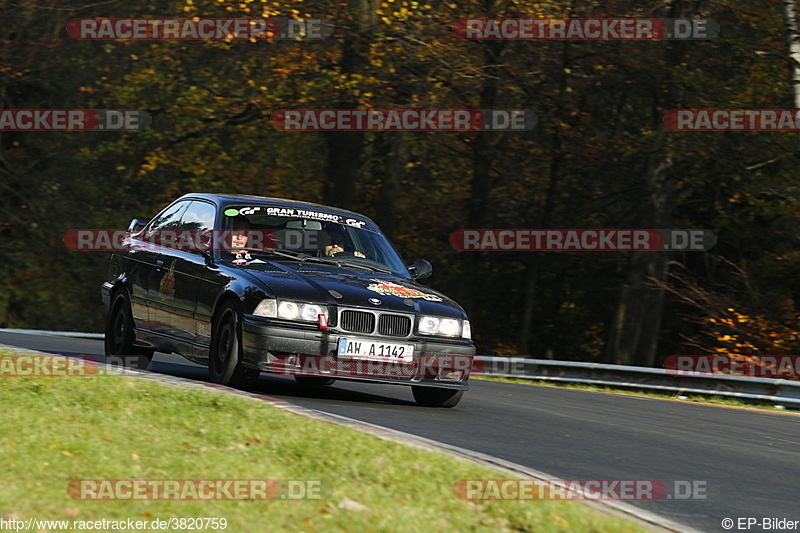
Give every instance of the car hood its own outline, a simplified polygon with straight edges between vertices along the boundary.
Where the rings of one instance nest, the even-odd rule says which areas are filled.
[[[324,302],[330,305],[362,307],[400,312],[416,312],[456,318],[465,318],[464,310],[454,301],[438,291],[419,284],[409,279],[382,273],[310,262],[289,261],[285,262],[259,262],[241,266],[238,270],[246,273],[267,291],[279,298],[313,302]]]

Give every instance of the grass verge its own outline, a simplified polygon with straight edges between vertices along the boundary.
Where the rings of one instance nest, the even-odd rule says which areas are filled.
[[[348,428],[309,419],[248,398],[208,390],[175,388],[143,379],[108,375],[89,377],[1,377],[2,431],[0,438],[0,511],[3,519],[76,520],[144,520],[198,517],[227,518],[226,532],[281,531],[533,531],[624,532],[645,531],[640,525],[595,511],[582,503],[566,501],[462,501],[453,495],[454,482],[461,479],[496,479],[508,476],[457,458],[391,442]],[[247,479],[320,480],[332,489],[323,499],[256,501],[97,501],[72,499],[66,490],[71,481],[83,479]],[[430,411],[446,417],[447,411]]]

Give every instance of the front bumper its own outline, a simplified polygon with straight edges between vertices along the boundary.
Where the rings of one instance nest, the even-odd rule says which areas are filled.
[[[470,341],[448,341],[416,337],[397,338],[358,334],[340,331],[335,328],[320,330],[309,326],[278,323],[246,317],[243,322],[243,340],[244,364],[249,367],[280,375],[322,376],[336,379],[379,383],[427,386],[460,390],[466,390],[475,349]],[[337,347],[340,337],[353,337],[380,342],[414,344],[414,360],[406,363],[398,363],[383,359],[357,359],[337,356]]]

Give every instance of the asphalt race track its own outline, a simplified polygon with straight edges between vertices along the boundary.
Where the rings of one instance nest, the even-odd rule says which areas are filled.
[[[725,531],[720,522],[725,518],[756,518],[759,524],[749,530],[760,531],[763,517],[800,520],[800,415],[734,409],[617,395],[474,380],[459,406],[453,409],[431,409],[416,406],[409,388],[340,382],[327,389],[306,389],[289,379],[263,376],[253,390],[306,407],[396,429],[517,463],[561,479],[641,479],[662,480],[671,494],[676,480],[705,482],[706,499],[669,499],[629,503],[703,531]],[[0,344],[68,355],[88,355],[104,361],[102,341],[73,338],[48,337],[0,332]],[[150,370],[205,381],[206,370],[177,357],[157,354]]]

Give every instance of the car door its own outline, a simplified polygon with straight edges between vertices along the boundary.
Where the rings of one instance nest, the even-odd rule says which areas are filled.
[[[187,240],[179,237],[175,246],[163,248],[160,269],[156,269],[153,285],[156,289],[153,298],[151,319],[158,333],[168,338],[168,342],[173,350],[179,353],[188,353],[185,344],[193,344],[196,339],[196,327],[194,321],[198,290],[206,268],[206,258],[200,250],[196,248],[199,233],[212,230],[215,222],[216,208],[213,203],[201,200],[193,200],[182,213],[176,228],[179,236],[191,236]],[[176,246],[179,241],[191,246]]]
[[[198,300],[195,312],[195,325],[198,344],[208,347],[211,341],[212,318],[214,307],[220,294],[233,281],[230,265],[225,266],[226,261],[222,261],[223,256],[228,258],[231,254],[227,251],[220,250],[222,245],[218,244],[214,253],[216,262],[205,269],[203,279],[198,288],[197,295]],[[233,217],[220,215],[216,221],[215,232],[220,239],[233,228]],[[220,207],[220,213],[226,212],[226,206]]]
[[[153,286],[156,270],[162,268],[158,263],[164,264],[158,245],[158,233],[164,228],[177,224],[183,211],[188,207],[189,202],[185,201],[170,205],[152,219],[140,234],[136,237],[131,239],[131,245],[127,254],[129,261],[129,270],[128,275],[131,294],[133,318],[140,329],[153,331],[154,327],[151,312],[155,290]]]

